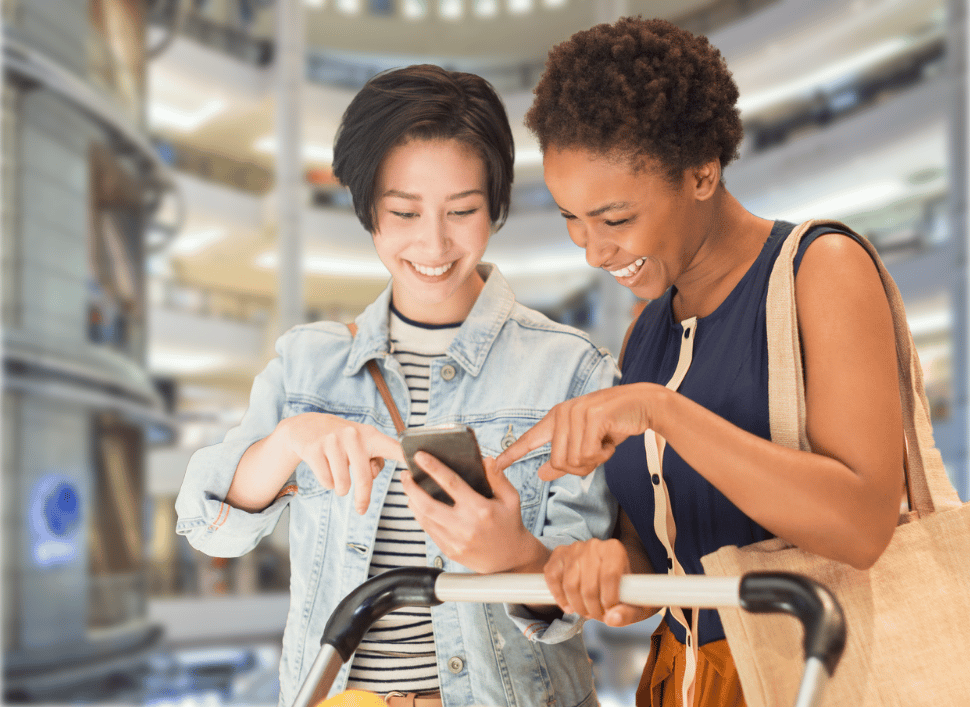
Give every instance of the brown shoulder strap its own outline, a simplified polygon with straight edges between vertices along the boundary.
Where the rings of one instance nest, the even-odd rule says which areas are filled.
[[[406,428],[406,427],[390,392],[379,366],[375,360],[371,359],[365,364],[374,381],[383,400],[392,418],[396,430],[400,435]],[[352,337],[356,335],[357,327],[355,323],[352,322],[347,325]]]

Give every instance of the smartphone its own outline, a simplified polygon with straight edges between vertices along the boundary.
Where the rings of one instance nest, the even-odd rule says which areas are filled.
[[[435,427],[418,427],[405,430],[401,435],[401,443],[407,465],[416,483],[431,496],[448,505],[454,506],[454,500],[422,469],[414,462],[414,454],[419,451],[424,451],[436,458],[455,472],[478,493],[488,498],[492,498],[493,494],[485,474],[484,464],[474,431],[468,426],[457,424],[449,424]]]

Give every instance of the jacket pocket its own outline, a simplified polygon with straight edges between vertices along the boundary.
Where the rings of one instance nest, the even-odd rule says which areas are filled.
[[[507,469],[506,476],[519,492],[521,506],[525,518],[527,509],[533,508],[541,502],[545,483],[537,476],[537,470],[548,458],[549,446],[545,445],[537,450],[533,450]],[[503,419],[472,425],[484,456],[496,457],[542,418],[529,418]]]
[[[357,410],[351,411],[344,411],[332,409],[326,409],[312,403],[301,400],[288,400],[284,407],[283,417],[291,417],[305,413],[323,413],[333,415],[342,419],[363,424],[373,424],[373,419]],[[312,470],[306,462],[302,462],[297,466],[295,476],[300,495],[305,498],[310,498],[321,494],[333,492],[321,484]]]

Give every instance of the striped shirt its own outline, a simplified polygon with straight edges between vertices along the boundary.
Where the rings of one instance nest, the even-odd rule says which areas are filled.
[[[434,637],[429,607],[404,607],[388,614],[376,623],[364,637],[353,659],[347,689],[362,689],[382,694],[395,690],[405,692],[431,692],[439,689]],[[408,387],[411,404],[408,428],[424,425],[429,405],[430,363],[443,355],[461,324],[427,325],[404,318],[392,305],[389,319],[392,354],[401,365]],[[403,464],[394,470],[379,522],[369,573],[372,577],[394,567],[427,566],[425,534],[408,508],[400,477]]]

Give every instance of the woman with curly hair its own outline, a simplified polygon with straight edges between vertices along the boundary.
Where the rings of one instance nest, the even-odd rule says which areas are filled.
[[[806,385],[807,432],[813,452],[791,450],[769,440],[766,292],[771,266],[794,225],[751,215],[727,190],[721,173],[736,156],[743,129],[735,103],[739,92],[719,52],[706,40],[660,20],[626,18],[578,33],[552,50],[526,121],[543,151],[545,180],[565,220],[571,241],[585,249],[588,264],[612,273],[618,283],[649,302],[628,332],[621,385],[562,403],[500,456],[499,467],[550,441],[552,457],[539,472],[545,478],[587,474],[605,461],[608,482],[623,510],[615,539],[587,541],[556,549],[545,568],[546,579],[562,609],[621,626],[652,613],[618,602],[618,577],[629,572],[703,574],[701,557],[726,545],[744,546],[776,535],[805,550],[861,568],[871,566],[890,542],[898,517],[902,488],[903,434],[893,329],[889,305],[873,261],[853,236],[824,227],[806,235],[797,255],[795,289]],[[693,684],[694,705],[743,705],[742,692],[716,611],[668,612],[653,638],[653,649],[638,690],[637,704],[683,704]],[[655,521],[654,486],[667,496],[677,532]]]

